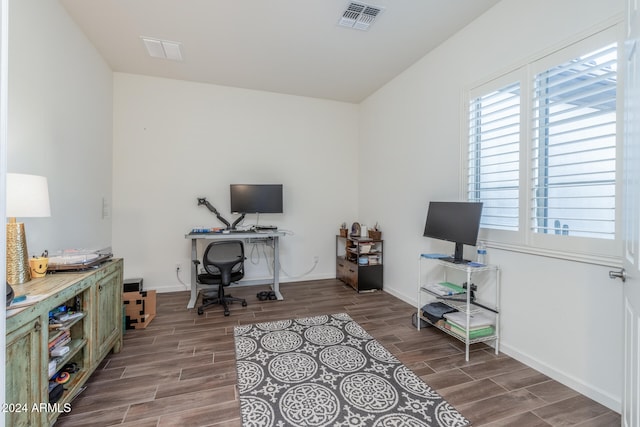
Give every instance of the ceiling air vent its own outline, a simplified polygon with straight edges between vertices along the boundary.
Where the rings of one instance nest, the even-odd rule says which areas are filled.
[[[350,2],[343,13],[338,25],[361,30],[367,30],[374,22],[378,14],[382,12],[382,8],[378,6],[374,6],[358,2]]]
[[[168,59],[176,61],[182,61],[181,44],[177,42],[146,37],[141,37],[149,55],[156,58]]]

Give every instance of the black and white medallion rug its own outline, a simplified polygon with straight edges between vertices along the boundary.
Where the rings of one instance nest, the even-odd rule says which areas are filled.
[[[346,427],[366,426],[379,427],[388,426],[401,427],[436,426],[459,427],[469,425],[469,421],[372,337],[345,313],[237,326],[234,331],[242,423],[243,427],[325,426]]]

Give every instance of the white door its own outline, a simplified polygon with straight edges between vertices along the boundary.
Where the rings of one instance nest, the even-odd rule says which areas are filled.
[[[640,33],[640,16],[638,8],[638,0],[628,0],[628,25],[624,52],[627,72],[624,97],[624,136],[623,159],[623,209],[622,213],[624,246],[623,253],[623,272],[612,272],[614,276],[620,276],[625,282],[623,286],[624,332],[624,367],[622,417],[622,427],[640,427],[640,248],[639,244],[640,236]]]
[[[8,44],[8,0],[0,0],[0,200],[5,201],[5,190],[7,143],[7,107],[8,99],[7,90],[8,84],[7,77],[8,63],[7,65],[8,54],[7,50]],[[5,278],[6,272],[6,229],[0,230],[0,273],[0,277]],[[0,310],[0,348],[5,349],[6,345],[6,306],[3,306]],[[6,374],[4,368],[0,372],[0,402],[5,402],[5,390]],[[5,366],[6,352],[1,350],[0,355],[0,366]],[[0,211],[0,218],[5,218],[5,207],[3,202]],[[0,426],[5,427],[5,415],[0,415]]]

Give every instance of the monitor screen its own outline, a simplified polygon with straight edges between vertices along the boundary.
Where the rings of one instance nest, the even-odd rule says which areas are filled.
[[[456,243],[454,255],[454,262],[463,262],[462,255],[463,244],[474,246],[476,245],[483,205],[481,202],[430,202],[424,232],[424,236]]]
[[[283,213],[283,188],[282,184],[230,184],[230,207],[232,213],[248,214],[257,213]]]

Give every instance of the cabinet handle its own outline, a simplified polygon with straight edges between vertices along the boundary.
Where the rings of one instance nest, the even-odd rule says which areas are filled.
[[[41,324],[39,320],[36,320],[34,325],[34,329],[37,333],[38,332],[41,330]]]
[[[101,285],[100,286],[99,284],[98,289],[100,292],[103,290],[103,286]]]

